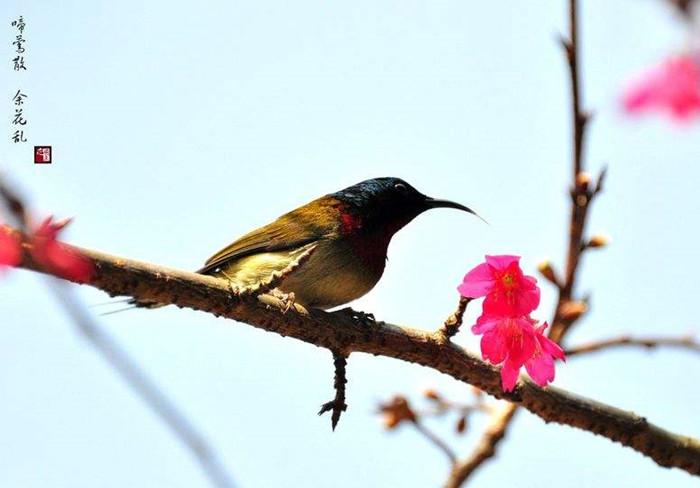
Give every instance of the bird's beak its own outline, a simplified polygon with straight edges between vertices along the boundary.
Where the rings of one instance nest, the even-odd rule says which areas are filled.
[[[463,205],[449,200],[435,199],[428,197],[426,197],[425,203],[429,209],[438,208],[452,208],[464,211],[474,215],[486,223],[487,223],[484,219],[471,209]]]

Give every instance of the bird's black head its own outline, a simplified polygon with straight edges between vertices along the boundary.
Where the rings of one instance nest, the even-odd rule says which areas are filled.
[[[382,177],[363,181],[330,195],[344,203],[348,211],[359,217],[362,222],[362,228],[369,231],[382,229],[391,235],[400,229],[424,211],[434,208],[453,208],[475,214],[472,210],[465,206],[451,201],[434,199],[421,193],[405,181],[395,177]]]

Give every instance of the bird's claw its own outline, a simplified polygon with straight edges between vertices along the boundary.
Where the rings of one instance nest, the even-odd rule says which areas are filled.
[[[377,321],[374,316],[373,313],[369,313],[361,311],[357,311],[349,307],[342,309],[339,312],[349,315],[352,320],[357,323],[361,325],[369,326],[373,326],[377,324]]]
[[[318,415],[320,416],[327,412],[332,411],[331,421],[332,425],[332,429],[335,430],[335,426],[336,427],[342,412],[346,411],[348,406],[345,402],[339,401],[336,399],[330,401],[323,404],[319,410]]]
[[[281,312],[285,315],[295,304],[295,296],[294,292],[286,293],[279,289],[275,288],[270,290],[269,294],[278,299],[282,302]]]

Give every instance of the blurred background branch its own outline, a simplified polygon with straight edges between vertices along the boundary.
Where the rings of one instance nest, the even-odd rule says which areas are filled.
[[[123,350],[116,342],[98,323],[74,295],[68,284],[53,277],[47,277],[46,282],[48,290],[57,300],[82,336],[133,392],[173,433],[178,440],[194,458],[212,485],[218,488],[234,488],[234,483],[226,468],[221,463],[215,450],[174,402],[168,398],[156,383],[150,378],[138,363]],[[23,235],[28,235],[32,225],[27,205],[23,201],[15,190],[8,185],[4,178],[0,178],[0,197]]]
[[[672,347],[700,352],[700,343],[691,335],[676,337],[635,337],[626,335],[609,339],[590,342],[569,348],[566,351],[567,356],[572,356],[586,353],[597,352],[614,348],[625,347],[640,347],[650,349],[661,347]]]

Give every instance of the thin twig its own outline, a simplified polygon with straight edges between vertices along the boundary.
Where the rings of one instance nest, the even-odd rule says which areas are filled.
[[[444,336],[445,340],[448,340],[458,333],[458,331],[463,322],[463,316],[468,305],[472,298],[460,296],[457,308],[445,321],[439,332]]]
[[[700,352],[700,342],[696,341],[692,336],[670,337],[634,337],[625,335],[619,337],[603,340],[590,342],[566,349],[566,356],[571,356],[600,351],[617,347],[628,347],[626,346],[641,347],[651,349],[664,346],[676,347],[693,351]]]
[[[72,292],[64,283],[51,279],[48,285],[76,326],[78,330],[132,390],[171,430],[179,440],[194,456],[202,470],[214,486],[221,488],[232,488],[235,484],[220,461],[216,453],[208,443],[187,418],[147,375],[133,359],[99,326],[75,297]]]
[[[581,108],[581,100],[578,57],[578,4],[577,0],[569,0],[569,41],[563,43],[566,51],[569,64],[569,70],[571,86],[573,113],[573,125],[574,157],[573,161],[574,175],[578,175],[582,172],[583,162],[583,140],[585,133],[585,128],[588,118]]]
[[[431,431],[424,426],[420,421],[416,419],[412,423],[415,428],[419,432],[427,439],[447,456],[452,464],[456,463],[457,458],[454,452],[444,441]]]
[[[49,290],[57,299],[71,318],[78,330],[88,342],[126,383],[130,388],[171,430],[198,462],[202,470],[214,486],[221,488],[234,488],[234,482],[218,459],[216,452],[186,417],[176,406],[145,373],[140,367],[90,315],[74,296],[69,288],[62,282],[52,278],[46,281]],[[0,177],[0,198],[5,204],[19,229],[22,236],[30,231],[30,218],[27,207],[15,191]]]

